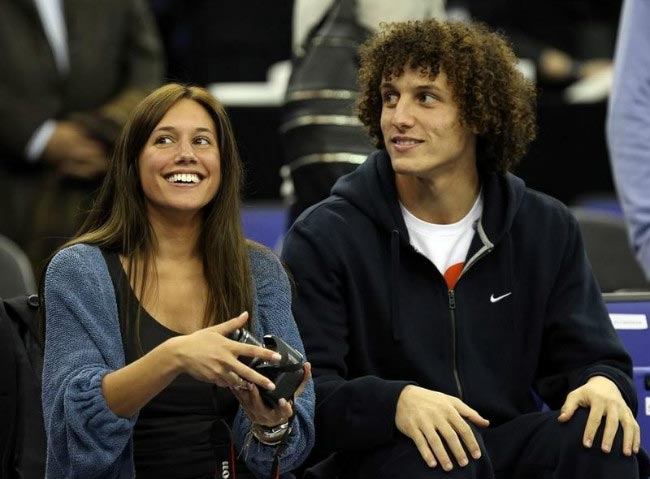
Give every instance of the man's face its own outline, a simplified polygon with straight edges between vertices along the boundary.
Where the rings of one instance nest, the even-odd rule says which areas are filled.
[[[401,76],[384,80],[380,88],[383,102],[380,124],[386,147],[396,174],[410,175],[429,180],[440,173],[474,169],[476,162],[476,135],[460,122],[460,112],[445,74],[442,70],[434,80],[417,70],[406,69]]]

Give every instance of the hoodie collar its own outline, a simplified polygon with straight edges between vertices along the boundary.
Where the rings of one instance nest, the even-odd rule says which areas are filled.
[[[525,184],[521,179],[509,173],[505,174],[491,173],[481,175],[484,194],[484,207],[482,216],[480,221],[486,236],[492,243],[496,244],[510,229],[514,220],[515,216],[521,205],[525,189]]]
[[[402,238],[408,242],[409,238],[408,233],[399,205],[394,173],[389,156],[385,150],[379,150],[372,153],[356,170],[337,181],[332,190],[332,194],[341,196],[371,219],[381,228],[390,232],[397,230]]]
[[[397,230],[404,241],[409,242],[408,232],[399,205],[394,173],[389,156],[385,150],[378,150],[370,155],[367,160],[352,173],[341,178],[332,189],[332,193],[342,197],[359,209],[383,229],[390,232]],[[509,230],[523,199],[525,188],[524,181],[512,174],[481,173],[481,180],[483,187],[484,203],[483,214],[480,221],[486,238],[495,245]]]

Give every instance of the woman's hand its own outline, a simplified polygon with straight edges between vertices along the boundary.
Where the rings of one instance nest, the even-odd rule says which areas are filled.
[[[281,359],[279,354],[271,350],[260,347],[231,340],[227,336],[238,328],[244,327],[248,318],[248,313],[244,312],[237,317],[218,325],[199,330],[189,335],[173,338],[176,355],[179,359],[182,371],[201,381],[214,383],[222,387],[241,386],[247,382],[254,384],[269,390],[275,389],[275,385],[268,379],[238,360],[238,356],[255,357],[265,360],[276,361]]]
[[[284,399],[280,399],[276,408],[269,408],[263,401],[259,390],[254,384],[248,383],[244,385],[230,388],[248,417],[253,423],[269,427],[275,426],[281,424],[286,423],[293,414],[292,403]],[[298,397],[304,390],[311,377],[311,365],[307,361],[303,366],[304,373],[303,380],[295,392],[294,397]]]

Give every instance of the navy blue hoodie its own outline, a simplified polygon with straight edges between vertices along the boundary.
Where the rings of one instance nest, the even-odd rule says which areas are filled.
[[[577,222],[565,206],[555,199],[526,188],[522,180],[512,175],[486,174],[481,176],[485,207],[458,283],[451,292],[436,267],[412,247],[399,206],[392,167],[386,151],[375,152],[354,172],[338,180],[330,197],[305,212],[292,227],[284,241],[283,258],[295,280],[297,291],[293,309],[313,370],[317,399],[316,420],[317,442],[327,448],[350,451],[375,447],[392,440],[397,431],[394,423],[398,394],[409,383],[461,398],[495,426],[540,408],[539,396],[552,408],[560,408],[568,393],[596,374],[606,376],[617,384],[629,406],[636,411],[636,397],[631,380],[631,362],[612,326],[585,254]]]

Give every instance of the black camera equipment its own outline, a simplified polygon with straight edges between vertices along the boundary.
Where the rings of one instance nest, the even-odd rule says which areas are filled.
[[[260,387],[260,393],[265,403],[270,407],[275,407],[281,398],[288,400],[292,399],[295,392],[302,381],[304,375],[302,354],[278,337],[271,335],[265,335],[262,343],[247,330],[242,328],[234,331],[229,335],[230,339],[243,343],[266,348],[278,353],[282,358],[278,361],[268,361],[260,359],[240,356],[240,361],[269,379],[275,384],[276,388],[272,391]]]

